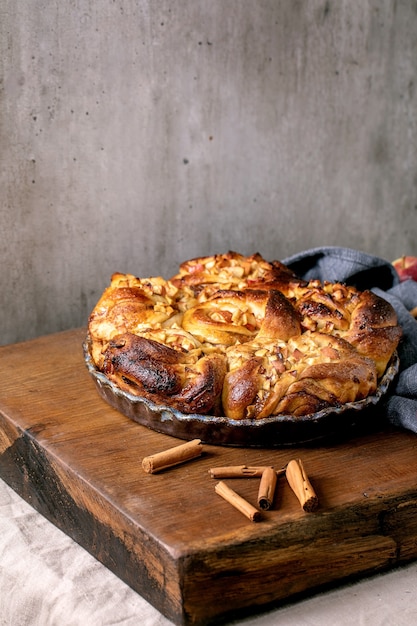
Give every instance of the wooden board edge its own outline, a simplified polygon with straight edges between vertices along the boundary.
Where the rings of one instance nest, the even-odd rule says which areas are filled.
[[[72,472],[70,468],[64,468],[27,433],[15,427],[0,411],[0,476],[13,490],[36,510],[98,560],[169,619],[178,624],[183,624],[183,606],[177,559],[167,550],[103,497],[98,497],[97,492],[92,492],[91,487]]]
[[[417,559],[417,488],[407,493],[366,500],[362,504],[311,516],[303,522],[299,522],[296,534],[283,526],[254,547],[250,541],[242,542],[237,539],[236,543],[188,556],[181,564],[182,571],[185,623],[189,626],[204,626],[259,611],[268,607],[273,607],[306,594],[312,594],[322,589],[377,573]]]

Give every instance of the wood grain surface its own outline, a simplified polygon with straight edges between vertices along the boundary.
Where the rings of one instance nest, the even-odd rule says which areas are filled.
[[[385,569],[417,558],[417,437],[409,432],[396,430],[383,423],[342,441],[301,448],[265,449],[237,448],[204,445],[202,456],[154,475],[142,471],[143,458],[182,443],[179,439],[157,433],[136,423],[107,405],[98,395],[83,362],[82,345],[86,330],[76,329],[0,348],[0,476],[22,497],[177,624],[207,624],[264,607],[335,582]],[[261,512],[261,521],[253,523],[215,492],[216,480],[209,476],[210,467],[239,465],[283,467],[292,459],[301,459],[320,502],[316,513],[305,513],[283,475],[279,475],[272,509]],[[251,504],[257,506],[259,478],[237,478],[224,481]]]

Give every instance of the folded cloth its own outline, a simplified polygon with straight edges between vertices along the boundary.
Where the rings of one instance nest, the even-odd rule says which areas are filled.
[[[381,410],[390,423],[417,433],[417,320],[409,313],[417,304],[417,282],[410,280],[400,282],[397,272],[390,262],[375,256],[353,249],[330,246],[310,249],[281,260],[300,277],[307,280],[317,279],[321,281],[340,282],[352,285],[361,290],[369,289],[390,302],[397,314],[399,323],[403,330],[403,336],[398,347],[400,362],[399,374],[381,405]]]

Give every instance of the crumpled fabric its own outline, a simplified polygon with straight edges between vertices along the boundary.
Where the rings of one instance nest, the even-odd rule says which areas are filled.
[[[417,320],[409,313],[417,304],[417,282],[410,280],[401,282],[392,263],[383,259],[354,249],[330,246],[306,250],[281,260],[300,277],[306,280],[317,279],[321,281],[340,282],[354,286],[361,290],[368,289],[389,301],[396,311],[399,323],[403,330],[403,336],[398,347],[398,353],[400,360],[399,374],[380,405],[385,418],[394,425],[417,433]]]

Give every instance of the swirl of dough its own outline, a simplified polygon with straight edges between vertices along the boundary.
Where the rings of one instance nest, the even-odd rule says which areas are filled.
[[[340,284],[320,284],[319,281],[311,281],[308,285],[297,289],[295,306],[302,318],[302,327],[307,330],[332,333],[335,329],[345,331],[349,329],[351,321],[349,307],[353,306],[352,300],[357,297],[355,288],[350,288]]]
[[[182,321],[183,328],[194,335],[201,341],[225,346],[229,346],[251,340],[257,335],[264,339],[279,339],[286,340],[290,337],[300,334],[301,330],[298,314],[288,299],[280,291],[271,291],[247,289],[243,291],[220,290],[208,300],[196,305],[185,312]]]
[[[101,367],[103,359],[102,353],[107,344],[113,337],[126,332],[138,333],[145,328],[158,328],[177,314],[175,298],[178,290],[167,281],[159,277],[141,279],[129,274],[116,273],[112,275],[110,284],[105,290],[89,317],[89,333],[92,346],[92,354],[96,363]]]
[[[375,365],[372,360],[362,356],[345,340],[322,333],[306,331],[303,335],[291,338],[286,342],[260,343],[256,341],[242,346],[235,346],[226,351],[229,367],[223,387],[222,400],[226,415],[232,419],[254,418],[259,419],[273,415],[285,414],[302,415],[316,412],[324,408],[358,400],[375,391],[377,384],[377,374]]]
[[[377,375],[375,366],[372,360],[352,353],[350,356],[334,362],[313,364],[302,371],[297,381],[293,382],[287,389],[284,397],[276,404],[274,411],[278,414],[305,415],[315,413],[330,406],[340,406],[346,403],[360,400],[375,392],[377,384]]]
[[[300,279],[287,267],[279,261],[267,262],[258,252],[250,256],[245,256],[230,250],[228,253],[196,258],[184,262],[180,265],[179,272],[169,280],[180,289],[191,288],[201,301],[211,297],[219,289],[231,289],[240,290],[248,288],[257,289],[278,289],[287,294],[292,284],[304,284],[305,282]]]
[[[377,366],[377,372],[379,377],[383,374],[394,351],[398,345],[402,335],[402,331],[397,322],[397,317],[394,309],[387,301],[369,290],[361,292],[350,286],[334,283],[311,281],[307,287],[297,288],[297,296],[295,300],[295,306],[301,317],[301,325],[304,330],[316,331],[341,337],[354,346],[360,355],[372,358]]]
[[[378,376],[382,375],[386,369],[393,352],[398,345],[402,336],[402,329],[397,323],[397,315],[389,302],[371,291],[362,291],[357,297],[356,304],[351,313],[351,321],[348,331],[342,335],[349,343],[355,347],[359,354],[372,358],[376,362]]]
[[[195,356],[190,353],[183,353],[150,339],[129,333],[124,333],[110,341],[104,356],[103,372],[123,390],[137,396],[145,397],[158,404],[168,404],[179,411],[205,414],[211,411],[216,412],[226,369],[224,355],[214,354]]]

